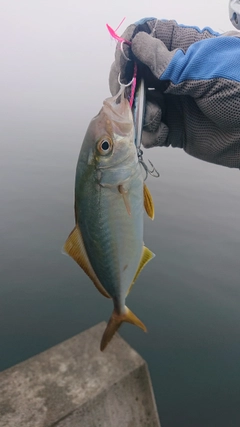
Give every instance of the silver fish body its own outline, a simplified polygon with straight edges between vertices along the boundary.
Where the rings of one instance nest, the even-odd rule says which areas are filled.
[[[143,229],[144,189],[143,178],[134,141],[134,126],[132,114],[129,104],[122,94],[119,104],[116,97],[106,99],[98,115],[91,120],[81,148],[76,170],[75,191],[75,210],[76,226],[65,243],[65,249],[85,271],[93,281],[102,294],[113,299],[114,311],[104,334],[101,345],[101,349],[105,348],[113,335],[123,321],[133,323],[145,330],[145,326],[125,305],[125,299],[136,277],[143,267],[154,255],[143,245]]]
[[[88,136],[84,141],[77,166],[75,190],[76,210],[77,223],[81,231],[88,258],[98,278],[107,292],[113,300],[118,312],[122,311],[125,305],[125,297],[129,287],[132,282],[138,267],[142,252],[143,240],[143,178],[133,142],[134,137],[133,126],[129,124],[129,128],[124,124],[126,129],[122,135],[116,134],[117,129],[112,128],[113,132],[110,136],[114,142],[113,152],[102,160],[96,152],[96,140],[90,146]],[[117,120],[112,110],[105,112],[105,105],[99,115],[91,122],[90,127],[98,127],[100,122],[107,126],[108,117],[112,116],[112,121]],[[120,185],[126,193],[128,200],[130,213],[127,211],[123,197],[119,190]],[[106,133],[99,136],[105,139]],[[126,102],[126,110],[129,104]],[[131,118],[129,109],[129,120]]]

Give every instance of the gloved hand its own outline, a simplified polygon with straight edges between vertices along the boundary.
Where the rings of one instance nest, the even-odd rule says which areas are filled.
[[[142,137],[142,143],[145,148],[156,146],[170,146],[182,148],[189,154],[206,161],[230,167],[240,168],[240,32],[234,31],[221,35],[207,28],[201,31],[195,27],[180,26],[174,21],[161,21],[154,18],[146,18],[136,24],[130,25],[121,37],[132,42],[131,47],[124,43],[122,52],[118,43],[115,55],[115,61],[111,68],[109,79],[111,93],[115,95],[119,89],[118,78],[119,72],[121,82],[126,83],[132,79],[134,61],[138,63],[138,75],[144,77],[147,87],[156,89],[147,91],[147,105]]]

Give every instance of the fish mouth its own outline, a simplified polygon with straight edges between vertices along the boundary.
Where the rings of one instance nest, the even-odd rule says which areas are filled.
[[[118,103],[117,104],[116,100],[112,100],[112,98],[109,98],[104,101],[103,105],[103,109],[108,116],[111,115],[111,120],[112,120],[118,123],[129,123],[133,124],[133,120],[132,113],[129,103],[125,98]]]

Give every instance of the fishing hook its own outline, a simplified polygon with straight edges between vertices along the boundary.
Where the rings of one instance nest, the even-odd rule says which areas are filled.
[[[129,83],[125,84],[121,82],[120,77],[121,77],[119,72],[118,78],[118,82],[120,86],[124,86],[124,88],[131,86],[134,80],[134,76],[132,79]]]
[[[125,53],[123,49],[123,45],[124,43],[128,45],[129,47],[129,44],[124,40],[122,40],[120,45],[120,49],[126,61],[132,61],[132,59],[128,58]]]
[[[148,167],[148,173],[153,177],[157,178],[161,175],[160,174],[156,169],[151,161],[148,159],[148,161],[150,164],[152,168],[151,171]]]
[[[139,162],[142,166],[145,172],[145,176],[144,180],[145,182],[148,177],[148,175],[152,175],[150,176],[157,178],[161,175],[159,173],[154,166],[152,162],[148,159],[148,161],[150,164],[152,168],[151,170],[144,161],[143,158],[143,151],[140,149],[139,148],[138,154],[138,158]]]

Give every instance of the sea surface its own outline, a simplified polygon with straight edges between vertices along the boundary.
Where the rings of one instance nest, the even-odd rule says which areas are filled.
[[[145,216],[145,243],[156,255],[140,275],[128,298],[128,305],[147,326],[147,334],[127,323],[120,328],[121,336],[148,362],[162,427],[238,427],[240,423],[240,196],[240,171],[209,164],[190,157],[180,149],[154,148],[144,152],[145,159],[149,158],[160,172],[160,178],[148,178],[148,186],[154,198],[156,214],[153,222]],[[0,169],[0,231],[1,235],[0,280],[0,369],[3,370],[32,356],[108,318],[112,311],[112,303],[101,296],[89,279],[71,259],[61,253],[62,245],[74,225],[73,198],[75,168],[81,144],[78,129],[38,122],[35,116],[36,127],[21,120],[9,123],[5,119],[1,144]]]

